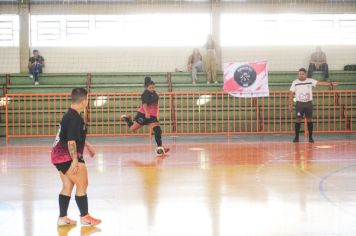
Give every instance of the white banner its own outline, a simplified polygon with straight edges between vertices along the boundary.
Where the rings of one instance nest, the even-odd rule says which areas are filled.
[[[242,62],[226,63],[224,65],[224,91],[235,97],[269,97],[268,78],[267,61],[259,61],[257,62],[250,62],[240,63]]]

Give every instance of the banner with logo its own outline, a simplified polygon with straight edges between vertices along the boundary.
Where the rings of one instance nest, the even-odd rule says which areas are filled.
[[[257,62],[252,62],[240,63],[242,62],[226,63],[224,65],[224,91],[235,97],[265,97],[269,96],[268,79],[268,74],[267,61],[259,61]]]

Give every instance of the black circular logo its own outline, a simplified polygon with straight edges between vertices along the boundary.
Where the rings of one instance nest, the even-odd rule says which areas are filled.
[[[251,66],[247,65],[243,65],[239,67],[238,67],[235,72],[234,75],[234,79],[240,86],[244,87],[248,87],[252,85],[255,82],[256,78],[256,71]]]

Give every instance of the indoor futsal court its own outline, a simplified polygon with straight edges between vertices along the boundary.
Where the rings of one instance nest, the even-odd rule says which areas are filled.
[[[356,236],[356,0],[0,0],[0,236],[279,236]]]
[[[100,216],[103,221],[99,226],[56,227],[57,203],[53,196],[58,192],[60,181],[56,175],[56,170],[45,161],[48,157],[50,143],[44,139],[11,141],[9,146],[1,148],[1,235],[179,235],[354,235],[356,231],[355,220],[355,201],[354,196],[356,171],[355,146],[355,135],[318,135],[319,141],[314,144],[304,143],[294,144],[285,140],[289,135],[272,135],[267,142],[264,136],[241,136],[166,137],[167,143],[171,148],[171,153],[164,157],[155,157],[148,138],[132,138],[128,141],[123,138],[90,138],[97,148],[97,157],[94,159],[86,158],[90,176],[90,186],[88,195],[92,201],[89,206],[94,214]],[[79,215],[73,201],[70,206],[69,214],[73,217]],[[132,143],[139,143],[139,147]]]

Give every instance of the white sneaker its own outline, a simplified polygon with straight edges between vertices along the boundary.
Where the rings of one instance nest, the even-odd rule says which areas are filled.
[[[57,223],[58,226],[64,226],[71,225],[75,225],[78,223],[74,220],[69,219],[71,218],[65,217],[59,217]]]
[[[39,82],[37,81],[36,80],[35,85],[39,85]]]
[[[156,150],[156,154],[159,156],[161,156],[165,154],[164,148],[162,147],[157,147]]]
[[[29,77],[29,79],[33,79],[34,78],[32,74],[30,74]]]
[[[122,119],[131,119],[131,116],[126,114],[124,114],[119,117]]]
[[[196,81],[193,81],[192,84],[196,84]]]
[[[210,84],[210,81],[207,81],[207,84]]]
[[[216,84],[218,84],[218,81],[213,82]]]
[[[163,147],[161,146],[162,147],[157,147],[156,149],[156,153],[158,156],[162,156],[166,154],[168,152],[169,152],[170,149],[168,148]]]

